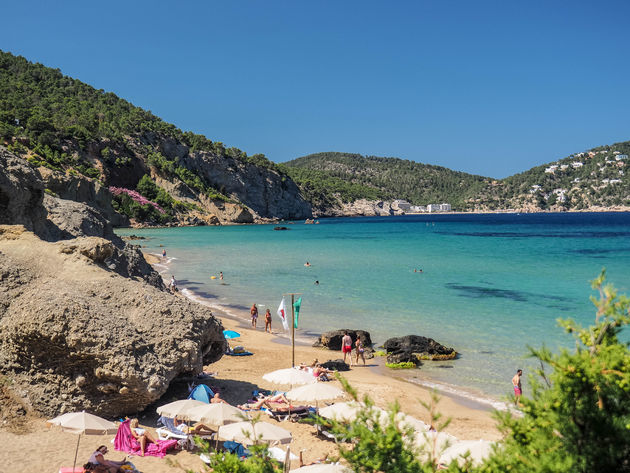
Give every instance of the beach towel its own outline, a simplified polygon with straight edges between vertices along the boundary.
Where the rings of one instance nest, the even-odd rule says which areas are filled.
[[[188,399],[194,399],[202,402],[209,403],[214,396],[214,392],[208,386],[204,384],[200,384],[193,389],[189,394]]]
[[[232,441],[224,441],[223,447],[227,452],[232,453],[237,455],[241,458],[245,458],[250,456],[251,454],[248,449],[247,449],[240,443]]]
[[[231,352],[225,353],[226,355],[231,356],[249,356],[254,354],[252,352],[244,351],[246,352],[241,352],[237,353]]]
[[[116,450],[125,452],[136,455],[140,455],[141,449],[139,442],[131,435],[130,426],[129,428],[130,419],[127,419],[119,425],[114,441],[114,446]],[[166,451],[177,444],[177,440],[170,440],[159,441],[157,444],[151,443],[147,443],[145,450],[145,456],[153,456],[162,458],[166,455]]]

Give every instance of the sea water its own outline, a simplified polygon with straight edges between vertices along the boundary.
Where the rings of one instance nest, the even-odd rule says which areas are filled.
[[[423,383],[476,398],[499,399],[510,394],[510,380],[518,367],[530,372],[535,363],[528,357],[528,346],[572,347],[572,339],[557,326],[557,319],[570,317],[587,326],[594,321],[594,307],[588,297],[594,294],[589,284],[606,267],[608,278],[622,293],[630,293],[630,213],[565,213],[561,214],[504,214],[422,215],[392,217],[320,219],[319,224],[283,223],[288,231],[274,231],[275,225],[261,225],[119,230],[120,236],[135,234],[146,238],[142,243],[145,250],[160,255],[164,246],[170,261],[164,280],[174,274],[183,292],[229,313],[247,313],[252,303],[258,304],[262,327],[264,310],[271,309],[275,331],[281,328],[276,311],[284,293],[301,293],[302,304],[297,335],[306,339],[327,330],[344,328],[368,330],[377,346],[390,337],[419,334],[455,348],[460,355],[455,361],[425,362],[416,377]]]

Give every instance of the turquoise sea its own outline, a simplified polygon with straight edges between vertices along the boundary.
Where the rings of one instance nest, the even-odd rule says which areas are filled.
[[[269,307],[274,315],[274,329],[281,328],[275,313],[284,292],[304,293],[297,337],[308,338],[330,329],[352,328],[369,330],[377,346],[390,337],[411,334],[424,335],[456,349],[462,355],[455,361],[426,363],[417,373],[419,382],[480,399],[497,400],[511,392],[511,376],[520,366],[527,372],[534,362],[525,358],[528,346],[540,347],[543,343],[554,349],[573,343],[557,326],[556,319],[570,317],[588,325],[594,318],[590,282],[605,266],[609,280],[623,293],[630,293],[630,213],[565,213],[561,214],[508,214],[422,215],[390,217],[321,219],[317,225],[283,223],[289,231],[274,231],[274,225],[263,225],[117,230],[121,236],[133,234],[148,238],[140,242],[146,251],[161,255],[162,245],[167,250],[169,262],[163,269],[166,282],[173,273],[186,294],[229,313],[246,316],[252,303],[258,303],[261,314]],[[210,278],[224,273],[224,281]]]

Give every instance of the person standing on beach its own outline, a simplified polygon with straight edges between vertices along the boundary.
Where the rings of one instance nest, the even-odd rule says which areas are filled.
[[[172,275],[169,285],[169,288],[172,293],[175,293],[177,290],[177,283],[175,279],[174,275]]]
[[[352,366],[352,354],[351,356],[352,348],[352,339],[348,333],[348,331],[344,332],[344,336],[342,339],[342,351],[344,356],[343,360],[345,364],[346,360],[346,358],[349,354],[350,358],[350,366]]]
[[[257,324],[258,310],[254,302],[250,310],[251,318],[252,328],[256,329]]]
[[[522,387],[521,383],[522,369],[518,369],[516,375],[512,378],[512,382],[514,390],[515,396],[515,405],[519,404],[520,397],[522,396]]]
[[[272,332],[272,326],[271,328],[272,317],[270,311],[270,309],[266,309],[265,318],[265,332],[273,333]]]
[[[363,364],[365,367],[366,363],[364,353],[364,348],[362,344],[362,342],[359,336],[357,336],[357,339],[355,344],[356,350],[356,365],[358,366],[359,361],[359,357],[361,357],[363,361]]]

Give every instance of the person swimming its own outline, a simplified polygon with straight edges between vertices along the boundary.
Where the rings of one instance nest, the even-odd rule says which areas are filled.
[[[311,265],[309,261],[306,261],[304,264],[305,267],[310,267]]]

